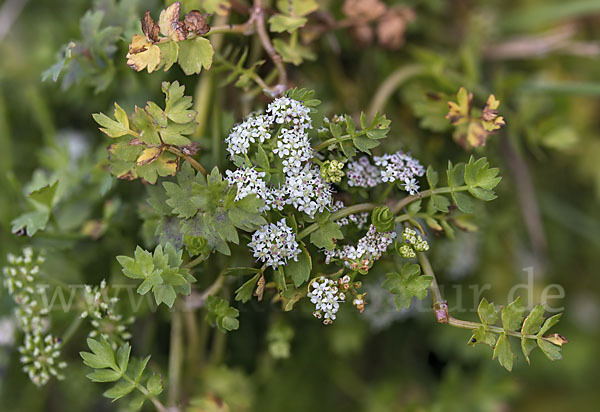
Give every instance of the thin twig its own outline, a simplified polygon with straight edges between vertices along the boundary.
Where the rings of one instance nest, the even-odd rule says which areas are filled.
[[[252,13],[255,23],[256,30],[261,41],[263,47],[275,65],[279,73],[279,85],[281,89],[280,93],[284,92],[287,85],[287,73],[283,61],[281,57],[274,48],[265,27],[264,10],[262,0],[254,0],[254,7]]]
[[[181,158],[185,159],[195,170],[201,173],[205,176],[208,174],[205,168],[198,162],[195,159],[176,148],[172,146],[170,146],[166,149],[170,152]]]

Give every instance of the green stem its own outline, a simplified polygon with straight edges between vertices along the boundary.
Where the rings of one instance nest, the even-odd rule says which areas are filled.
[[[172,314],[169,355],[168,375],[169,379],[168,386],[168,404],[173,407],[177,404],[179,397],[179,390],[181,383],[181,374],[183,354],[182,327],[182,323],[181,312],[174,310]]]
[[[442,194],[447,193],[464,191],[468,189],[468,185],[453,188],[447,187],[426,190],[419,193],[415,195],[408,196],[402,199],[395,204],[391,209],[392,212],[396,214],[406,206],[414,201],[424,198],[429,197],[436,194]]]
[[[184,153],[178,149],[172,146],[169,146],[167,150],[172,153],[181,158],[186,160],[195,170],[201,173],[205,176],[208,174],[205,168],[197,161],[192,157]]]
[[[313,147],[313,150],[317,151],[317,152],[324,149],[331,145],[352,139],[354,137],[351,135],[343,135],[338,138],[334,137],[326,140]],[[354,136],[358,136],[361,134],[359,133],[358,133]]]
[[[379,112],[383,110],[389,98],[397,89],[401,84],[413,77],[425,73],[425,68],[421,65],[416,64],[399,68],[387,77],[377,90],[367,111],[369,118],[373,118],[377,112]]]
[[[62,343],[63,345],[67,343],[72,337],[76,332],[80,326],[83,320],[83,319],[80,314],[77,314],[76,318],[74,319],[65,332],[62,336]]]
[[[331,214],[330,220],[334,221],[339,219],[350,215],[356,213],[364,212],[373,210],[377,205],[373,203],[365,203],[351,206],[337,211]],[[319,228],[319,223],[313,223],[300,232],[297,236],[297,239],[300,240],[314,232]]]
[[[146,388],[142,385],[135,381],[127,375],[123,374],[122,378],[131,384],[134,384],[136,389],[138,389],[143,394],[151,400],[151,401],[159,412],[166,412],[167,408],[154,396],[150,394]]]
[[[432,277],[430,289],[433,307],[436,312],[436,316],[439,323],[446,323],[452,326],[464,329],[475,330],[483,326],[490,332],[501,334],[502,333],[522,339],[537,339],[537,335],[523,334],[519,331],[510,331],[498,326],[487,325],[477,322],[468,321],[455,318],[449,314],[447,304],[442,295],[436,277],[429,260],[424,252],[417,252],[418,259],[424,274]],[[552,336],[542,338],[551,342]],[[437,314],[438,310],[444,312],[442,315]]]

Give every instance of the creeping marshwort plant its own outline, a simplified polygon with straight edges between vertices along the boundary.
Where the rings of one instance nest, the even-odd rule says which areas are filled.
[[[206,136],[204,106],[210,105],[205,92],[186,97],[185,81],[162,81],[163,102],[144,102],[119,101],[111,114],[92,114],[101,131],[110,141],[91,177],[72,178],[68,183],[104,197],[118,178],[121,186],[146,188],[146,196],[138,206],[144,242],[136,246],[137,234],[117,234],[124,254],[111,259],[119,274],[95,285],[86,285],[74,306],[78,312],[66,332],[56,326],[54,313],[43,304],[41,283],[56,280],[36,249],[24,248],[22,256],[9,255],[3,281],[15,303],[15,315],[23,335],[20,350],[24,370],[36,385],[45,385],[51,377],[62,378],[67,363],[60,358],[63,344],[78,345],[83,363],[93,370],[86,377],[95,382],[113,382],[103,395],[115,400],[130,394],[135,409],[148,400],[160,411],[166,411],[163,389],[167,385],[167,404],[175,405],[182,400],[183,328],[189,335],[188,369],[195,367],[195,352],[203,350],[195,317],[198,310],[219,335],[240,329],[240,305],[267,298],[289,312],[304,304],[321,324],[332,325],[346,310],[361,314],[369,304],[368,283],[381,278],[369,275],[379,264],[389,272],[380,283],[400,311],[429,296],[438,322],[472,331],[471,344],[487,343],[502,366],[511,371],[515,357],[508,339],[519,339],[525,360],[536,347],[552,360],[560,359],[561,346],[567,340],[549,332],[561,315],[544,318],[544,306],[536,306],[527,314],[519,299],[500,308],[484,299],[479,303],[479,322],[453,318],[440,291],[429,255],[435,252],[436,236],[461,229],[461,218],[482,207],[477,201],[494,201],[501,178],[485,157],[470,156],[466,162],[449,162],[443,174],[422,162],[418,153],[400,149],[401,136],[395,136],[394,149],[386,154],[381,144],[392,131],[390,119],[380,113],[354,115],[328,113],[312,90],[290,88],[285,63],[300,64],[311,52],[299,43],[298,33],[318,6],[313,0],[278,1],[275,14],[265,21],[269,9],[259,0],[247,9],[248,21],[238,24],[223,23],[225,2],[206,2],[204,11],[190,10],[183,15],[179,1],[161,11],[157,23],[147,11],[128,48],[127,56],[116,57],[112,46],[119,36],[135,32],[135,26],[104,32],[103,41],[88,45],[87,53],[140,72],[168,71],[176,63],[187,76],[200,74],[199,90],[212,80],[213,71],[229,73],[227,81],[247,92],[243,113],[227,132],[214,131],[211,143]],[[150,356],[133,358],[131,344],[134,319],[117,285],[125,282],[170,318],[169,369],[161,371],[160,357],[150,365]],[[464,148],[480,147],[505,124],[498,112],[500,102],[490,94],[482,110],[474,110],[473,95],[461,88],[443,121],[454,130],[453,137]],[[29,196],[33,209],[13,221],[13,232],[26,236],[56,235],[56,211],[62,209],[65,192],[61,175],[44,185],[37,183]],[[259,69],[264,62],[247,63],[248,52],[229,53],[222,44],[227,38],[210,36],[227,33],[254,37],[272,62],[273,72],[263,78]],[[75,70],[84,53],[79,46],[68,46],[62,60],[45,75],[56,80],[62,75],[87,77],[87,69]],[[275,321],[266,338],[280,358],[289,355],[293,330]],[[95,240],[110,230],[115,204],[106,202],[102,221],[92,221],[81,232]],[[86,328],[87,347],[71,340],[78,328]],[[210,13],[219,24],[211,28],[207,20]],[[93,83],[100,91],[107,85],[97,79]],[[140,310],[136,318],[148,318],[150,314]],[[92,13],[85,20],[96,19],[101,15]],[[250,99],[260,95],[264,105]],[[66,285],[57,282],[51,287],[60,289]]]

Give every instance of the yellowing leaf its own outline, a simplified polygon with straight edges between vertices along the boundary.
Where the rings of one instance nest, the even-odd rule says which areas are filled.
[[[205,12],[212,14],[215,13],[221,16],[226,16],[229,14],[230,4],[230,0],[204,0],[202,6]]]
[[[139,72],[147,67],[148,72],[150,73],[156,69],[160,63],[160,58],[161,52],[158,46],[148,41],[144,35],[137,34],[133,37],[132,42],[129,46],[129,52],[127,55],[127,65]]]
[[[159,19],[159,25],[160,31],[163,35],[168,37],[175,41],[181,41],[186,39],[186,36],[181,25],[179,21],[180,11],[181,6],[179,2],[175,2],[170,6],[166,9],[161,12]]]
[[[179,49],[178,62],[182,69],[186,75],[199,74],[203,68],[207,70],[211,68],[214,52],[213,47],[208,39],[201,37],[197,37],[179,43]]]
[[[288,16],[281,14],[276,14],[269,19],[270,27],[270,31],[280,33],[286,31],[291,33],[303,26],[307,21],[307,19],[303,17],[296,17]]]
[[[313,0],[278,0],[277,5],[278,9],[283,13],[298,17],[304,16],[313,12],[318,9],[318,5],[317,1]]]
[[[160,154],[162,153],[163,149],[159,147],[156,147],[152,148],[148,148],[143,151],[141,155],[137,158],[136,162],[138,166],[139,166],[150,163],[157,159]]]

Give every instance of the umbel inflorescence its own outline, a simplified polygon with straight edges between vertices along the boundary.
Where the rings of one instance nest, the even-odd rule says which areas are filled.
[[[21,256],[9,254],[7,258],[8,264],[3,271],[5,277],[4,284],[16,304],[15,315],[24,334],[23,343],[18,349],[21,355],[20,360],[23,365],[23,371],[27,373],[32,382],[38,386],[44,386],[52,376],[61,379],[65,378],[60,371],[68,365],[64,361],[59,360],[61,344],[61,340],[49,333],[50,323],[49,309],[44,303],[42,297],[45,292],[44,285],[39,279],[40,265],[45,261],[43,256],[34,254],[33,250],[29,247],[24,249]]]

